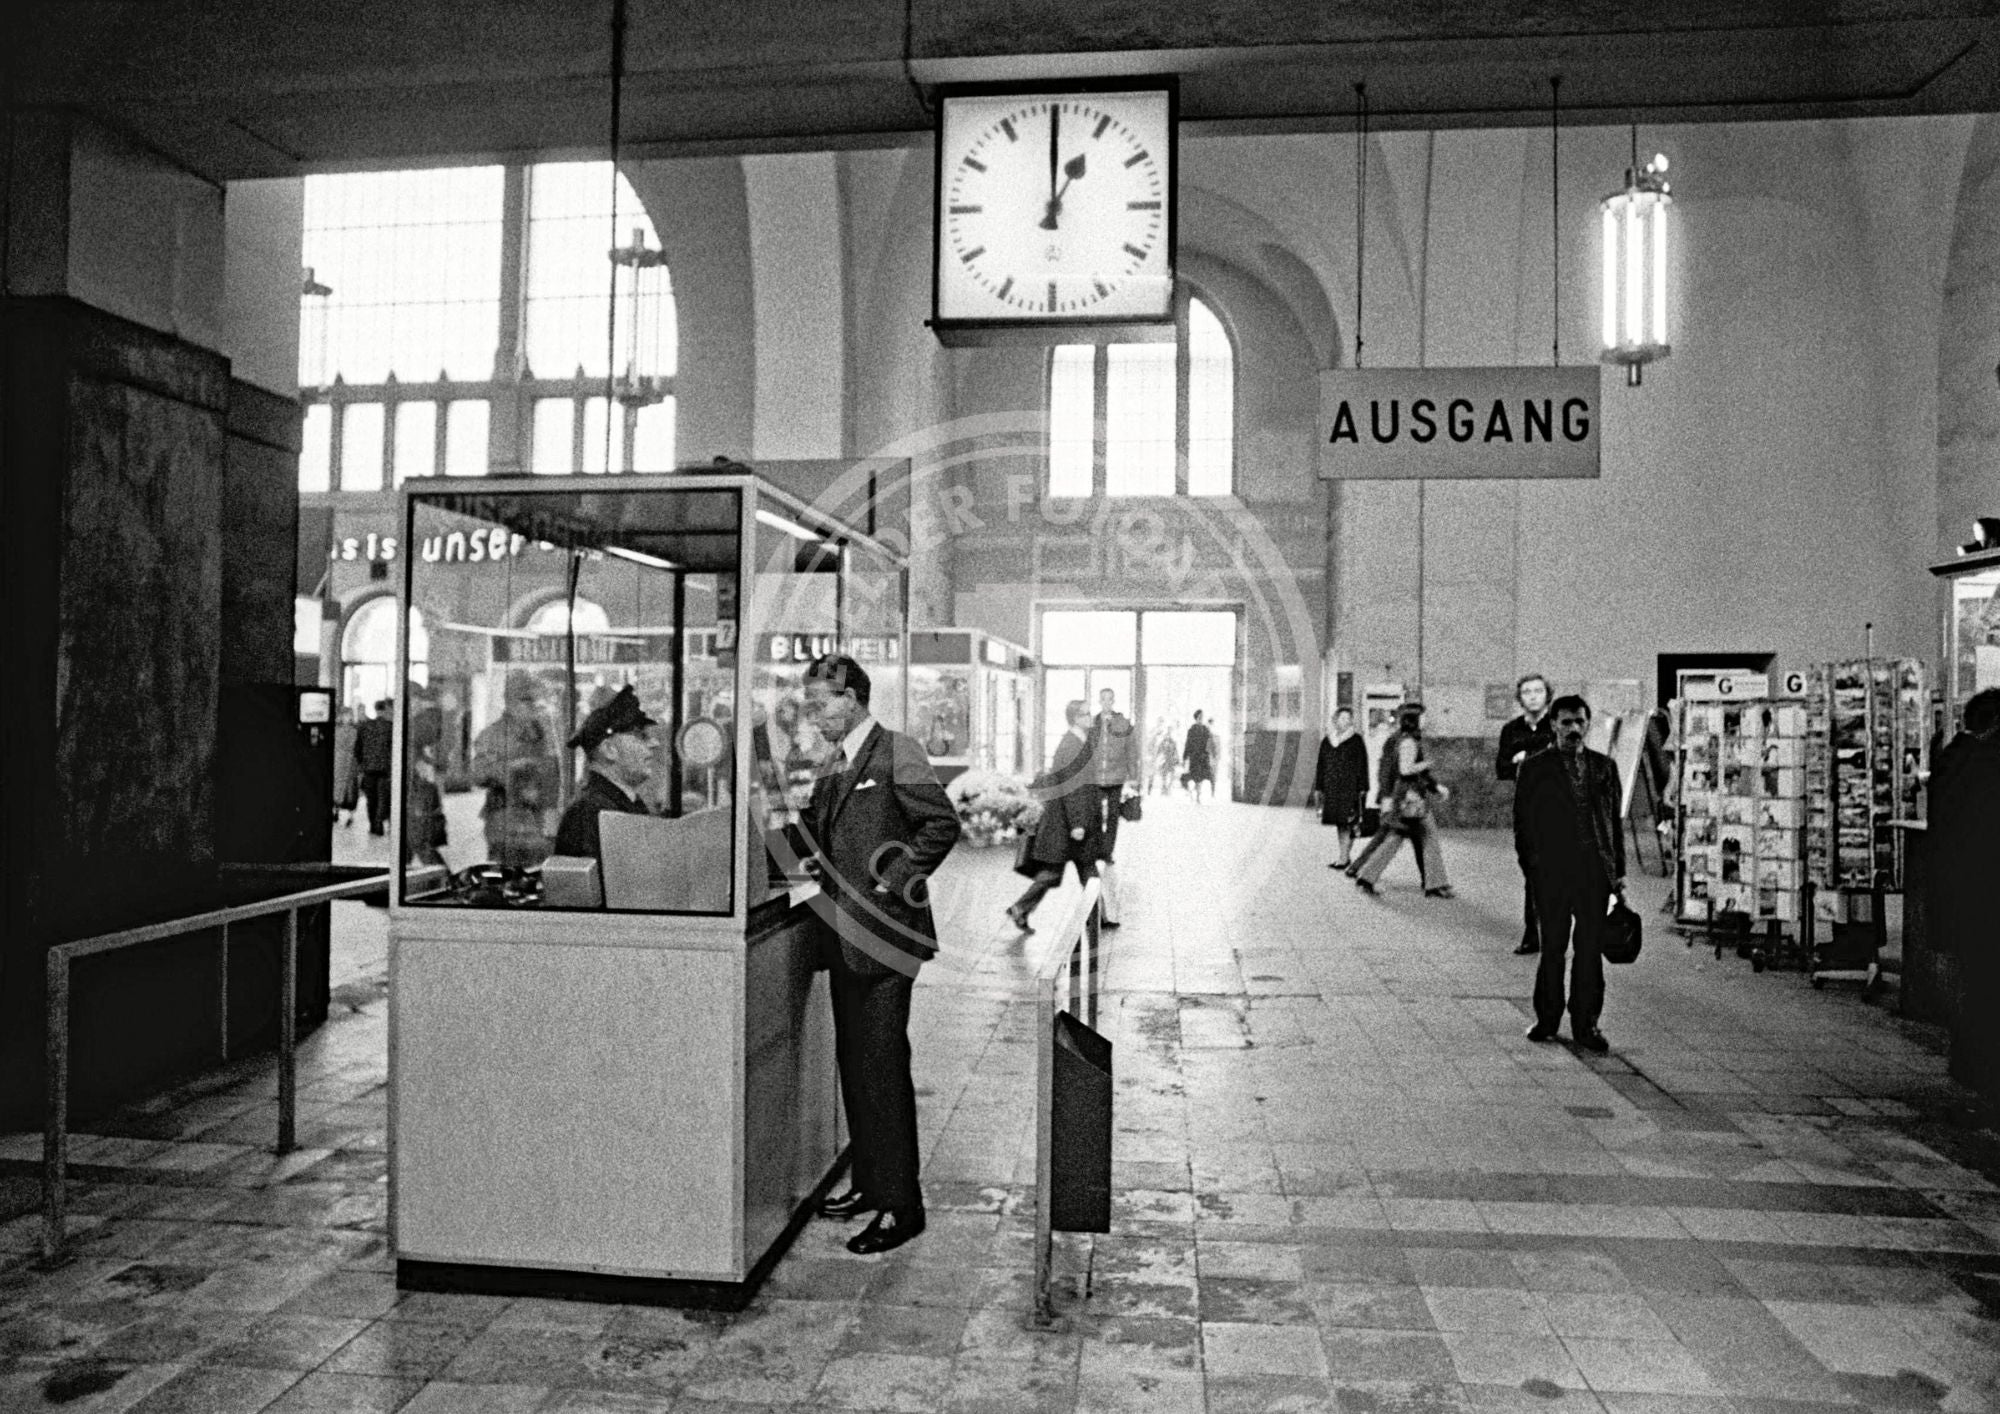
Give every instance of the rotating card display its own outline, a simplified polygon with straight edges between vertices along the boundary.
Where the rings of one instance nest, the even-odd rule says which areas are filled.
[[[1725,926],[1756,923],[1798,924],[1804,874],[1800,846],[1805,815],[1806,709],[1795,699],[1751,699],[1717,694],[1705,684],[1685,681],[1676,724],[1679,746],[1677,919],[1683,922]]]
[[[1928,686],[1922,664],[1914,659],[1862,659],[1820,665],[1807,676],[1806,860],[1808,876],[1817,887],[1832,889],[1902,889],[1903,835],[1890,821],[1916,817],[1921,774],[1926,766]]]

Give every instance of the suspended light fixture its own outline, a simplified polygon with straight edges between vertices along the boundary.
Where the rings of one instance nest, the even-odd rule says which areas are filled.
[[[302,389],[324,389],[331,381],[327,353],[331,288],[317,281],[313,267],[304,267],[302,271],[300,340],[301,362],[299,381]]]
[[[614,322],[612,370],[613,394],[620,403],[633,408],[660,403],[666,397],[665,340],[670,296],[664,250],[649,248],[643,227],[633,228],[631,244],[614,248],[607,253],[614,269],[612,318]]]
[[[1670,355],[1666,305],[1666,282],[1670,188],[1665,176],[1669,159],[1657,154],[1642,169],[1638,162],[1635,126],[1632,137],[1632,164],[1626,171],[1626,187],[1601,201],[1602,255],[1602,361],[1626,366],[1628,385],[1639,386],[1643,365]]]

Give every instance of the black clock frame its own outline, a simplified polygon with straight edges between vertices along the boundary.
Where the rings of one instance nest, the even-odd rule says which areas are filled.
[[[1076,80],[940,84],[933,92],[935,112],[934,155],[932,314],[927,323],[942,345],[955,347],[1172,342],[1176,336],[1175,301],[1178,290],[1179,84],[1175,74]],[[957,97],[1017,96],[1027,98],[1054,95],[1163,92],[1167,102],[1167,218],[1165,235],[1169,290],[1165,314],[1158,320],[1121,316],[1056,319],[1027,317],[944,319],[939,314],[940,285],[946,192],[943,133],[945,100]]]

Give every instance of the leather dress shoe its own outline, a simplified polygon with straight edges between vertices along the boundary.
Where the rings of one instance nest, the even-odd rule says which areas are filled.
[[[1558,1030],[1556,1026],[1538,1022],[1527,1030],[1525,1034],[1527,1039],[1534,1042],[1547,1042],[1555,1040],[1558,1034]]]
[[[1100,919],[1100,927],[1103,929],[1117,929],[1122,926],[1121,921],[1110,919]]]
[[[841,1193],[830,1195],[821,1200],[818,1210],[821,1216],[833,1219],[847,1219],[876,1209],[878,1205],[864,1193],[851,1187]]]
[[[1596,1054],[1603,1054],[1609,1051],[1609,1042],[1595,1027],[1585,1030],[1574,1031],[1574,1042],[1580,1048]]]
[[[926,1226],[923,1208],[885,1209],[878,1211],[868,1227],[848,1240],[846,1247],[853,1253],[866,1255],[890,1251],[921,1234]]]
[[[1514,954],[1518,956],[1539,954],[1540,949],[1538,944],[1525,940],[1514,949]]]
[[[1029,916],[1025,912],[1010,906],[1006,911],[1008,917],[1020,933],[1029,934],[1034,931],[1029,922]]]

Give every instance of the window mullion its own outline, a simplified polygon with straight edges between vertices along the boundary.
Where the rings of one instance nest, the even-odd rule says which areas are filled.
[[[1183,498],[1189,494],[1189,442],[1191,369],[1189,323],[1189,293],[1184,286],[1175,293],[1175,337],[1175,494]]]
[[[488,461],[490,471],[516,474],[524,470],[523,445],[532,431],[525,426],[532,411],[520,395],[522,334],[525,304],[523,295],[527,261],[527,224],[529,173],[524,166],[508,164],[504,172],[502,209],[499,304],[490,397]]]
[[[1092,479],[1093,495],[1108,496],[1108,347],[1101,343],[1093,346],[1092,375]]]

